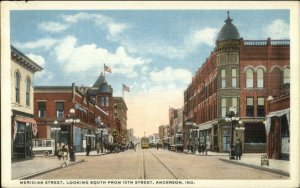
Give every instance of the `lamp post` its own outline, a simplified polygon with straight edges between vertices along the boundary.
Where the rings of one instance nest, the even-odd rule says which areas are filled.
[[[102,121],[100,124],[101,138],[100,137],[101,145],[101,153],[103,153],[103,132],[106,128],[106,127]]]
[[[100,116],[98,116],[95,120],[97,127],[97,131],[100,131],[100,143],[101,153],[103,153],[103,132],[106,128],[106,127],[102,121],[101,120]]]
[[[230,107],[229,109],[229,113],[227,115],[225,119],[226,122],[231,122],[231,135],[230,150],[229,156],[230,160],[234,160],[235,159],[234,152],[233,135],[234,137],[233,133],[234,135],[233,130],[233,122],[238,121],[239,121],[239,117],[238,117],[236,113],[235,115],[234,108],[235,107]]]
[[[54,131],[55,133],[55,154],[57,154],[57,150],[58,136],[57,132],[61,130],[62,129],[58,126],[56,125],[58,125],[58,121],[55,120],[54,122],[54,126],[51,127],[51,131]]]
[[[70,113],[68,114],[66,119],[65,122],[70,124],[69,135],[69,147],[70,161],[75,161],[74,142],[73,144],[73,127],[75,123],[79,123],[80,121],[80,119],[77,119],[75,114],[75,110],[74,109],[70,109]]]
[[[197,133],[198,129],[198,126],[197,128],[196,123],[193,123],[193,126],[191,130],[192,130],[193,144],[193,152],[196,153],[196,133],[198,136],[198,131]]]

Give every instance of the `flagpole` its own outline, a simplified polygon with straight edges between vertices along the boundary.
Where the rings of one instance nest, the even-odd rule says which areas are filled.
[[[123,101],[124,99],[124,85],[122,85],[122,91]]]
[[[103,68],[104,68],[104,72],[103,70],[104,73],[104,79],[105,77],[105,62]]]

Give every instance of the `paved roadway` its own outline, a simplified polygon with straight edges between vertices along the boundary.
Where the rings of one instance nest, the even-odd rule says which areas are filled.
[[[47,173],[33,178],[34,179],[253,179],[287,179],[288,177],[283,176],[242,166],[224,162],[218,159],[219,156],[199,156],[187,154],[171,152],[166,150],[147,149],[145,150],[137,149],[137,151],[132,150],[128,150],[124,152],[111,154],[100,156],[80,156],[76,159],[84,159],[86,162],[79,163],[79,164]]]

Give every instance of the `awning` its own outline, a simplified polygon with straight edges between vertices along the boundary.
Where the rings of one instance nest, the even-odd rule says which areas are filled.
[[[36,121],[32,118],[23,117],[19,116],[16,116],[15,119],[15,121],[24,122],[25,123],[29,123],[36,124]]]
[[[211,129],[213,124],[217,123],[217,121],[211,121],[209,122],[208,122],[201,124],[198,125],[199,129],[200,130],[204,130]]]
[[[275,117],[280,117],[286,114],[289,114],[290,110],[289,108],[287,109],[276,111],[269,113],[270,114],[265,117],[272,117],[277,116]]]
[[[95,137],[95,135],[92,135],[84,134],[84,136],[89,137]]]
[[[286,115],[288,123],[289,126],[290,122],[290,110],[289,108],[287,109],[281,110],[272,112],[267,115],[266,117],[266,121],[264,122],[266,130],[266,134],[268,135],[270,131],[271,125],[271,118],[274,117],[280,117]]]
[[[27,123],[31,124],[32,128],[32,132],[35,137],[37,133],[38,132],[37,127],[36,121],[32,118],[19,116],[16,116],[14,120],[15,120],[14,127],[14,132],[13,139],[15,140],[17,129],[17,122],[20,122]]]

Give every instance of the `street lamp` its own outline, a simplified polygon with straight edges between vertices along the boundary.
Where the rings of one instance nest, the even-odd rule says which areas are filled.
[[[95,120],[97,127],[97,131],[100,131],[100,139],[101,149],[101,153],[103,153],[103,131],[106,130],[106,125],[104,125],[104,124],[101,120],[100,116],[98,116]]]
[[[55,154],[57,154],[57,149],[58,137],[58,133],[57,135],[58,131],[62,130],[61,129],[58,125],[57,127],[58,123],[59,122],[55,120],[54,122],[54,126],[51,127],[51,131],[54,131],[55,133]]]
[[[68,114],[66,119],[65,122],[69,124],[70,124],[69,135],[69,149],[70,157],[70,161],[75,161],[75,156],[73,140],[73,127],[75,123],[79,123],[80,121],[80,119],[77,119],[75,114],[75,110],[74,109],[70,109],[70,113]]]
[[[229,109],[229,113],[227,115],[225,119],[226,122],[231,122],[231,136],[230,151],[230,156],[229,154],[230,160],[234,160],[235,159],[234,152],[233,136],[233,122],[235,121],[239,121],[239,117],[238,117],[236,113],[235,115],[234,108],[234,107],[230,107]]]

